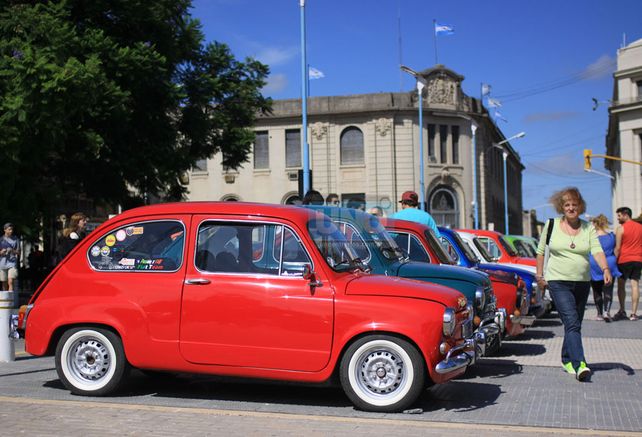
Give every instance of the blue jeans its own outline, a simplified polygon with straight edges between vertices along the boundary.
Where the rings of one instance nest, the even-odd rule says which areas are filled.
[[[549,289],[559,315],[564,326],[564,337],[561,357],[563,363],[571,362],[576,370],[579,366],[581,361],[585,361],[581,335],[581,326],[590,289],[590,281],[559,281],[553,280],[548,282]]]

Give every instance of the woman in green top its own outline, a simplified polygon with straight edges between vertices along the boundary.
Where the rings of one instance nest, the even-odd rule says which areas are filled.
[[[594,227],[578,217],[586,211],[586,204],[577,188],[571,187],[555,193],[550,200],[562,217],[554,219],[550,241],[548,242],[549,252],[545,276],[544,273],[544,256],[549,223],[544,227],[537,251],[537,271],[536,276],[538,287],[548,287],[564,327],[564,339],[562,349],[562,365],[567,372],[576,376],[579,381],[585,381],[590,375],[590,369],[587,367],[582,344],[581,327],[584,312],[590,289],[590,275],[589,252],[593,256],[603,273],[605,286],[612,282],[612,277]]]

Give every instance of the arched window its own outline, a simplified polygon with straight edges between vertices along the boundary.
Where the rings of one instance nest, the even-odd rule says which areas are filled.
[[[233,194],[232,194],[224,196],[221,200],[224,201],[238,201],[240,200],[239,197]]]
[[[287,194],[283,201],[283,204],[288,205],[300,205],[302,204],[302,200],[298,194],[292,193],[288,195]]]
[[[364,160],[364,150],[363,133],[358,127],[349,127],[344,129],[340,137],[340,161],[341,165],[363,164]]]
[[[459,228],[459,215],[457,198],[455,193],[449,188],[444,186],[441,186],[434,189],[430,197],[430,212],[434,219],[438,225],[453,228]]]

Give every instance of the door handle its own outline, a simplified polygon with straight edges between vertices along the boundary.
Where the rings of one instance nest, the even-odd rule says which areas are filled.
[[[185,280],[185,284],[190,285],[206,285],[211,283],[212,282],[208,279],[202,278],[197,278],[193,279],[189,279]]]

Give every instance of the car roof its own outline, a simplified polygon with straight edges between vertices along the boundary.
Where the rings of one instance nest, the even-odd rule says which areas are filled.
[[[485,230],[461,229],[457,229],[457,232],[465,232],[476,235],[481,236],[490,236],[488,237],[496,236],[498,237],[504,234],[497,231]]]
[[[137,207],[123,212],[104,223],[105,225],[127,219],[158,215],[185,214],[202,214],[243,215],[259,217],[286,217],[291,220],[303,223],[307,222],[310,218],[318,216],[319,213],[309,209],[288,205],[246,202],[206,201],[197,201],[193,202],[183,202],[163,203]]]
[[[426,225],[420,223],[404,220],[388,218],[379,218],[379,220],[384,227],[396,228],[401,229],[411,229],[415,231],[420,233],[430,228]]]

